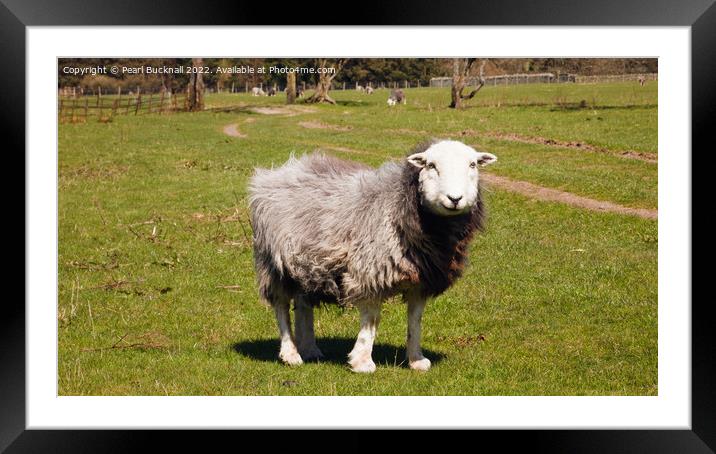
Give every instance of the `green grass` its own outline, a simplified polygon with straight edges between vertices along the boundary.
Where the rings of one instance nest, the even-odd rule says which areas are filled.
[[[484,88],[463,112],[446,109],[448,89],[408,89],[408,106],[386,107],[383,89],[370,96],[351,91],[335,92],[337,106],[316,106],[316,111],[289,117],[261,115],[242,109],[235,112],[115,117],[113,122],[59,125],[59,394],[64,395],[313,395],[657,395],[657,222],[628,216],[592,212],[492,189],[486,195],[490,214],[487,232],[474,240],[465,277],[446,293],[428,304],[424,318],[424,348],[434,367],[425,375],[409,370],[404,365],[405,307],[396,301],[385,305],[374,358],[380,367],[372,376],[352,374],[343,363],[358,330],[357,311],[331,307],[318,310],[316,331],[328,361],[292,369],[277,362],[277,331],[272,311],[258,303],[253,272],[249,225],[246,212],[246,182],[254,167],[282,163],[291,152],[307,152],[319,146],[347,148],[334,154],[376,165],[390,158],[400,158],[419,140],[432,135],[456,137],[467,128],[478,133],[508,133],[582,142],[613,150],[615,155],[520,143],[478,134],[459,138],[499,155],[499,162],[486,171],[633,207],[657,208],[657,165],[615,156],[624,149],[656,153],[656,84],[608,84],[600,85],[540,85]],[[209,108],[240,103],[281,104],[284,97],[259,98],[243,95],[209,95]],[[303,128],[297,124],[308,120],[352,128],[346,131]],[[221,129],[235,122],[248,138],[226,137]],[[585,99],[588,108],[568,107]]]

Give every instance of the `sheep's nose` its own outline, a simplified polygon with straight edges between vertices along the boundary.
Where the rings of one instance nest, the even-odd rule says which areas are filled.
[[[447,195],[448,199],[456,206],[462,198],[462,196],[457,196],[457,197],[449,195]]]

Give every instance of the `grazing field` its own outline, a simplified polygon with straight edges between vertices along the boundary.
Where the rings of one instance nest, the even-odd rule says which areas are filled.
[[[561,84],[484,87],[462,112],[448,109],[449,89],[407,89],[407,105],[387,107],[387,89],[368,95],[349,90],[331,93],[339,104],[283,106],[285,95],[270,98],[231,94],[207,95],[207,112],[115,117],[110,123],[59,124],[59,258],[58,271],[59,395],[657,395],[657,220],[541,200],[535,194],[489,181],[526,182],[580,197],[655,213],[657,207],[657,84],[616,83],[598,85]],[[430,137],[451,137],[497,155],[500,161],[483,170],[489,215],[487,231],[473,241],[466,275],[452,289],[428,304],[423,321],[423,347],[434,368],[425,374],[409,370],[405,362],[406,308],[397,301],[385,305],[373,358],[379,366],[375,375],[352,374],[344,363],[359,327],[357,310],[326,307],[316,312],[318,342],[327,359],[293,368],[280,364],[274,312],[257,302],[245,186],[255,166],[279,165],[290,155],[319,149],[376,166],[388,159],[401,159],[417,142]]]

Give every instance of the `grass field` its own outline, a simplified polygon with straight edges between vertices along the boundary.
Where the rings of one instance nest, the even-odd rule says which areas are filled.
[[[245,95],[208,95],[207,108],[242,106],[230,111],[167,115],[117,116],[109,123],[59,124],[59,267],[58,271],[59,391],[60,395],[657,395],[657,221],[627,215],[591,211],[487,186],[488,229],[473,242],[466,274],[453,288],[427,305],[423,326],[425,355],[434,362],[428,374],[410,371],[404,362],[405,307],[397,301],[385,305],[374,356],[379,371],[369,376],[350,373],[344,362],[359,329],[357,311],[329,306],[317,311],[317,333],[326,361],[292,368],[279,364],[277,333],[273,312],[258,302],[252,263],[251,234],[246,205],[246,183],[254,167],[280,164],[291,154],[322,148],[335,155],[377,165],[389,158],[401,158],[418,141],[433,136],[456,138],[497,155],[500,161],[483,171],[629,207],[657,209],[657,164],[624,156],[624,151],[657,158],[657,84],[616,83],[599,85],[532,85],[484,88],[461,112],[447,109],[449,89],[409,89],[407,105],[387,108],[385,89],[369,96],[352,91],[332,93],[338,104],[305,107],[275,115],[255,113],[250,105],[281,108],[285,97],[257,98]],[[222,129],[233,123],[245,137],[229,137]],[[553,141],[575,143],[580,146],[555,146]]]

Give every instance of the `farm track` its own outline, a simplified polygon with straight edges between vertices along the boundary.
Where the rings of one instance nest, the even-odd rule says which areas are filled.
[[[229,136],[233,137],[244,138],[248,137],[247,135],[239,131],[238,126],[238,124],[234,123],[224,126],[223,131],[223,133]]]
[[[568,192],[541,186],[529,182],[518,180],[513,180],[509,178],[492,174],[484,173],[480,177],[490,185],[512,192],[521,194],[533,199],[552,202],[557,202],[577,207],[599,212],[608,212],[635,216],[647,219],[658,219],[658,211],[652,209],[636,208],[628,207],[611,202],[597,200],[581,196]]]
[[[444,134],[440,136],[445,138],[454,137],[487,137],[498,140],[540,145],[550,147],[575,150],[580,150],[588,152],[603,153],[622,158],[639,160],[645,162],[657,164],[658,160],[657,154],[653,153],[630,150],[612,150],[605,148],[578,141],[564,141],[536,136],[524,136],[513,133],[485,132],[480,132],[469,129],[466,129],[453,134]],[[299,126],[310,129],[328,129],[340,131],[350,131],[353,127],[346,127],[317,122],[299,122]],[[392,133],[418,135],[429,135],[429,131],[404,128],[386,130]]]
[[[659,210],[629,207],[607,201],[597,200],[556,189],[546,187],[525,181],[512,179],[484,172],[481,177],[491,186],[522,195],[532,199],[544,201],[561,203],[580,208],[598,212],[607,212],[635,216],[646,219],[657,220]],[[361,150],[325,143],[316,143],[316,148],[360,155],[379,155],[379,153],[365,150]],[[320,122],[298,122],[299,126],[306,128],[336,129],[341,127]],[[236,128],[237,124],[230,124],[224,127],[224,133],[231,136],[235,133],[241,134]],[[502,140],[511,140],[522,141],[515,138],[522,138],[511,134],[498,137]],[[405,133],[422,133],[425,131],[417,131],[406,129],[400,129]],[[544,145],[550,145],[562,147],[567,147],[555,141]],[[628,156],[623,154],[619,156],[645,160],[640,157]],[[493,138],[495,134],[484,134]],[[580,149],[589,150],[586,146]],[[502,137],[512,137],[506,139]],[[655,158],[652,162],[656,162]]]
[[[634,159],[656,164],[658,162],[656,154],[629,150],[617,151],[608,149],[577,141],[561,141],[553,139],[538,137],[523,136],[512,133],[499,133],[495,132],[479,133],[469,130],[460,131],[460,136],[480,136],[494,138],[494,139],[541,145],[558,148],[585,150],[589,152],[603,153],[629,159]]]

